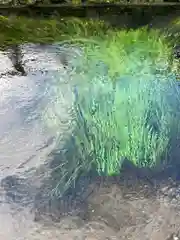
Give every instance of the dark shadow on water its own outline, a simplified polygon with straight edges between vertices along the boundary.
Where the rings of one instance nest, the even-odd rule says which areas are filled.
[[[26,76],[27,74],[24,68],[22,60],[22,55],[21,46],[19,45],[12,45],[9,50],[10,50],[9,57],[12,62],[14,69],[22,76]]]

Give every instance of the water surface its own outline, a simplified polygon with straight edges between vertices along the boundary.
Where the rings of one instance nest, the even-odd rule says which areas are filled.
[[[16,62],[16,52],[13,48],[6,52],[0,52],[0,175],[1,186],[0,199],[0,238],[8,240],[36,240],[57,239],[66,240],[70,239],[87,240],[103,239],[164,240],[172,240],[179,236],[180,216],[179,212],[180,206],[180,184],[170,179],[168,173],[150,180],[143,175],[140,176],[136,169],[129,167],[124,167],[121,178],[104,180],[97,178],[90,181],[82,181],[82,185],[87,189],[86,194],[91,193],[85,204],[79,199],[70,200],[66,199],[63,210],[59,199],[51,201],[48,194],[52,189],[49,181],[51,174],[48,164],[52,160],[50,153],[55,147],[64,145],[64,140],[71,131],[73,96],[72,92],[73,82],[72,73],[73,69],[67,69],[64,65],[62,59],[62,49],[57,45],[48,46],[30,45],[19,46],[20,53],[19,63]],[[80,52],[69,47],[66,52],[68,56],[65,63],[69,61]],[[60,121],[56,121],[55,115]],[[57,142],[57,136],[61,138]]]

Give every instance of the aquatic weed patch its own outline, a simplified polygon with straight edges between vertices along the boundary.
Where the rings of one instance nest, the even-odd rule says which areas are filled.
[[[105,38],[98,50],[95,51],[96,58],[96,62],[103,61],[107,66],[109,70],[108,74],[112,77],[119,74],[132,74],[130,75],[147,73],[150,71],[155,71],[159,69],[167,69],[171,64],[172,46],[168,42],[166,38],[157,30],[149,30],[146,28],[142,28],[137,30],[126,30],[111,32],[113,33]],[[95,55],[92,61],[94,62]]]
[[[126,158],[138,167],[146,167],[151,168],[161,163],[166,153],[171,136],[173,124],[176,118],[172,113],[175,109],[170,109],[167,98],[167,92],[170,87],[166,83],[162,83],[154,77],[154,81],[145,81],[142,79],[134,81],[129,77],[125,77],[125,83],[121,84],[122,78],[118,83],[114,84],[108,80],[91,82],[91,86],[85,91],[76,93],[77,101],[75,106],[77,117],[77,125],[74,134],[75,143],[82,159],[91,161],[93,166],[97,169],[99,174],[105,175],[109,176],[119,174],[122,163]]]
[[[76,106],[78,131],[73,135],[77,138],[78,148],[83,149],[81,155],[88,154],[84,159],[91,157],[93,164],[95,163],[99,173],[110,175],[116,174],[120,169],[123,160],[127,158],[139,167],[152,167],[161,162],[162,158],[166,153],[170,138],[172,127],[173,118],[170,114],[176,109],[168,109],[168,104],[167,95],[172,83],[176,84],[176,76],[169,75],[170,54],[172,49],[164,37],[157,31],[149,31],[145,28],[134,31],[127,31],[115,32],[114,35],[107,36],[99,47],[94,48],[94,52],[88,49],[85,54],[85,64],[79,72],[83,72],[86,80],[89,84],[89,88],[84,89],[76,94],[78,104]]]
[[[14,44],[31,43],[45,43],[45,44],[49,43],[66,41],[75,42],[85,42],[92,39],[96,40],[105,35],[109,30],[109,25],[104,23],[103,21],[81,20],[74,18],[65,18],[63,19],[59,17],[52,17],[51,19],[35,18],[36,19],[25,17],[20,17],[14,16],[6,17],[0,16],[0,31],[1,29],[0,38],[1,48]]]
[[[127,159],[138,167],[145,167],[152,168],[165,163],[167,159],[168,152],[170,148],[171,140],[174,133],[179,134],[179,125],[178,120],[179,116],[177,113],[178,91],[173,90],[177,80],[175,74],[171,73],[171,55],[172,47],[160,32],[143,28],[133,31],[115,31],[110,35],[104,35],[103,41],[98,42],[81,46],[83,53],[80,59],[72,61],[76,78],[80,79],[80,85],[76,85],[74,89],[75,103],[74,102],[75,122],[75,127],[70,141],[74,148],[75,153],[64,166],[66,174],[61,174],[59,182],[62,188],[70,186],[75,183],[81,173],[91,169],[98,172],[99,175],[112,176],[120,173],[122,163]],[[171,91],[173,97],[168,97]],[[68,166],[71,162],[70,173]],[[58,191],[56,187],[54,191]]]

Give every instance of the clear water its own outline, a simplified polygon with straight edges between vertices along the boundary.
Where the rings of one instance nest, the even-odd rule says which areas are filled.
[[[180,184],[176,184],[167,178],[160,186],[158,182],[152,186],[147,180],[136,181],[136,174],[129,166],[127,173],[125,170],[126,182],[112,181],[104,183],[100,178],[101,187],[96,183],[89,189],[94,191],[88,201],[88,206],[83,206],[85,210],[85,215],[59,217],[55,218],[60,212],[58,200],[50,204],[47,194],[51,187],[44,179],[49,178],[49,173],[45,163],[50,161],[50,152],[58,145],[63,147],[64,139],[71,129],[73,95],[71,90],[74,83],[71,76],[72,72],[65,69],[61,61],[62,50],[57,45],[51,46],[21,45],[22,57],[26,74],[22,77],[20,73],[12,74],[14,70],[10,57],[12,52],[0,53],[0,153],[0,178],[1,182],[0,193],[0,239],[15,240],[34,240],[59,239],[63,240],[74,239],[78,240],[87,239],[138,239],[148,239],[156,240],[173,239],[177,238],[180,224],[179,205],[180,198],[179,194]],[[52,219],[56,220],[56,224],[36,214],[35,210],[43,211],[50,214]],[[60,93],[61,99],[56,98],[57,92]],[[54,121],[56,115],[61,121]],[[59,142],[58,136],[62,136]],[[74,202],[77,206],[81,204]],[[67,205],[72,203],[67,201]]]
[[[57,132],[60,128],[51,127],[55,124],[51,124],[52,113],[49,111],[52,109],[57,112],[62,123],[63,133],[67,126],[68,121],[69,123],[68,109],[71,105],[73,100],[72,97],[70,83],[70,77],[64,68],[61,62],[60,55],[61,50],[51,46],[45,49],[35,46],[22,46],[22,60],[26,74],[26,76],[11,75],[11,73],[6,73],[14,70],[11,60],[4,53],[0,53],[0,57],[1,65],[0,70],[1,74],[0,97],[0,159],[1,171],[0,176],[4,178],[7,174],[11,174],[19,171],[18,167],[24,163],[24,167],[29,168],[41,163],[41,158],[46,159],[45,155],[50,151],[50,147],[44,151],[43,146],[52,145]],[[56,95],[56,91],[61,91],[62,98],[57,103]],[[44,154],[39,150],[43,148],[44,152]],[[54,88],[59,84],[59,88]],[[46,118],[50,119],[49,122]]]

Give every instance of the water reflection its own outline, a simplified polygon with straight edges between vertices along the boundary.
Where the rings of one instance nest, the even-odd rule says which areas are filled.
[[[12,62],[13,66],[17,72],[19,72],[22,76],[26,76],[28,74],[25,71],[22,60],[23,56],[22,55],[21,46],[17,45],[14,45],[10,47],[9,56],[9,57]]]
[[[61,100],[61,104],[58,109],[64,129],[67,128],[68,117],[67,108],[71,106],[72,100],[71,87],[69,86],[70,78],[60,61],[60,55],[61,49],[58,50],[58,46],[47,46],[46,49],[41,49],[41,47],[32,45],[13,46],[7,54],[1,53],[1,62],[0,71],[1,73],[0,100],[0,155],[1,175],[4,176],[18,171],[18,166],[22,165],[24,161],[28,163],[23,165],[28,169],[39,164],[47,158],[47,154],[53,149],[49,147],[48,141],[52,146],[52,140],[56,135],[57,128],[50,128],[47,119],[49,110],[58,103],[56,98],[57,90],[59,91],[59,95],[64,94]],[[41,158],[39,155],[39,149],[41,149]],[[27,159],[34,159],[32,160],[27,161]],[[45,151],[45,146],[48,147]]]

